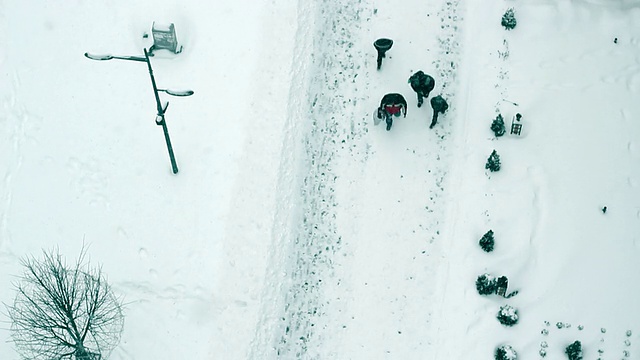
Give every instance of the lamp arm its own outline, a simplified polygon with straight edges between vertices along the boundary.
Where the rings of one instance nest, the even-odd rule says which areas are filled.
[[[148,53],[146,48],[144,48],[144,52],[147,65],[148,65],[148,69],[150,76],[156,101],[157,106],[158,116],[163,116],[164,114],[164,110],[160,101],[159,95],[152,68],[149,58]]]

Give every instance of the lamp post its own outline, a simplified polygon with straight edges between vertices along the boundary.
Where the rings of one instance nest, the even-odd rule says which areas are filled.
[[[144,47],[144,57],[136,56],[124,56],[102,55],[95,55],[87,53],[83,55],[92,60],[103,61],[115,59],[124,60],[143,62],[147,64],[156,101],[157,109],[157,114],[155,120],[156,124],[162,127],[171,163],[173,173],[178,174],[178,169],[170,139],[165,119],[165,114],[169,104],[168,101],[163,106],[160,101],[159,92],[163,92],[173,96],[178,96],[183,97],[193,95],[194,92],[190,90],[179,91],[167,89],[158,89],[155,80],[147,49]]]

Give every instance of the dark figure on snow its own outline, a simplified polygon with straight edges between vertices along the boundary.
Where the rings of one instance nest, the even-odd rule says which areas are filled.
[[[431,76],[426,74],[422,71],[418,71],[410,77],[408,81],[413,89],[417,94],[418,101],[417,106],[421,107],[423,103],[423,98],[427,98],[430,92],[434,89],[435,85],[435,80]]]
[[[432,128],[436,125],[437,121],[438,114],[440,113],[444,114],[444,112],[448,109],[448,105],[445,99],[444,99],[439,95],[435,97],[434,97],[430,100],[431,106],[433,109],[433,116],[432,121],[430,125],[430,128]]]
[[[407,104],[405,98],[401,94],[395,93],[391,93],[385,95],[382,99],[380,105],[378,109],[378,118],[380,119],[384,118],[387,125],[386,130],[388,131],[391,129],[393,121],[393,116],[399,117],[402,112],[405,118],[406,116],[407,108]]]
[[[377,70],[380,70],[382,63],[382,59],[385,58],[385,53],[391,48],[393,44],[393,40],[384,38],[380,38],[382,39],[377,39],[373,44],[377,51]]]

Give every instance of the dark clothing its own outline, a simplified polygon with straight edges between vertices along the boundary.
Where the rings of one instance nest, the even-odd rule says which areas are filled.
[[[380,70],[382,62],[382,59],[385,58],[385,53],[391,48],[393,44],[393,40],[384,38],[383,38],[376,40],[374,43],[374,47],[376,48],[377,52],[377,69]]]
[[[435,97],[434,97],[430,100],[431,106],[433,109],[433,116],[432,121],[429,128],[433,128],[437,122],[437,118],[439,113],[445,114],[444,113],[448,108],[449,107],[445,99],[444,99],[439,95]]]
[[[426,74],[422,71],[418,71],[409,78],[409,82],[413,90],[416,92],[418,100],[418,108],[423,104],[423,98],[427,98],[430,92],[434,89],[435,85],[435,80],[431,76]]]
[[[379,107],[378,114],[384,116],[387,124],[387,130],[390,130],[393,122],[392,115],[398,116],[402,113],[406,118],[407,105],[406,101],[402,95],[397,93],[391,93],[385,95],[382,99]]]
[[[380,70],[382,63],[382,59],[386,57],[385,54],[386,51],[378,50],[377,51],[377,70]]]
[[[432,108],[437,112],[443,113],[448,109],[448,105],[445,99],[444,99],[439,95],[437,96],[432,98],[430,101]]]

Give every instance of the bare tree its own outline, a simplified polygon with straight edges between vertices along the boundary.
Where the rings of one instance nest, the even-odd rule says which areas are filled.
[[[124,317],[122,311],[122,301],[114,296],[100,267],[91,266],[86,259],[86,250],[84,247],[74,265],[68,266],[58,250],[43,251],[44,257],[40,259],[30,256],[21,261],[26,270],[15,285],[17,294],[13,305],[6,305],[9,316],[12,320],[11,335],[18,351],[24,359],[43,360],[57,359],[98,360],[106,358],[118,343],[123,329]]]

